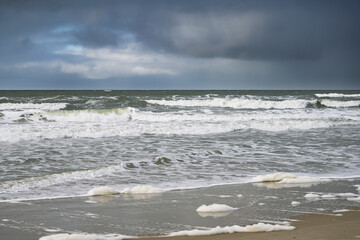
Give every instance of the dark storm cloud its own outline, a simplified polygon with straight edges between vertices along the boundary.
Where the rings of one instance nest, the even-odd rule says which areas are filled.
[[[351,47],[357,47],[360,38],[358,13],[360,9],[359,1],[247,1],[210,1],[66,1],[14,1],[3,4],[4,8],[1,12],[3,19],[1,26],[9,34],[17,37],[28,38],[28,35],[43,31],[49,31],[53,28],[63,25],[80,25],[81,29],[74,28],[72,34],[78,42],[86,46],[115,46],[119,40],[115,31],[127,31],[135,35],[138,41],[143,43],[150,47],[165,50],[170,52],[204,58],[213,57],[256,59],[305,60],[317,59],[324,55],[324,51],[332,49],[351,52]]]
[[[268,84],[274,79],[283,83],[305,79],[311,84],[310,78],[320,82],[337,81],[339,86],[347,82],[352,86],[359,86],[360,73],[357,66],[360,60],[360,30],[360,1],[312,1],[278,0],[274,1],[262,0],[209,0],[175,1],[161,0],[103,1],[92,0],[82,1],[35,1],[2,1],[0,3],[0,64],[8,63],[13,64],[34,61],[68,60],[69,56],[56,54],[68,45],[78,45],[91,48],[118,48],[124,43],[137,43],[148,50],[204,60],[218,58],[271,63]],[[251,79],[251,76],[233,76],[228,79]],[[75,61],[82,61],[80,57]],[[206,73],[203,78],[207,78]]]

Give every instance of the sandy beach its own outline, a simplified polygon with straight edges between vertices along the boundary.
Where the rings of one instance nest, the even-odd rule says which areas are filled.
[[[141,240],[162,240],[166,239],[171,240],[233,240],[241,239],[246,240],[258,240],[277,239],[277,240],[294,239],[360,239],[360,208],[353,208],[351,211],[339,213],[334,213],[330,212],[326,214],[313,214],[305,215],[294,218],[296,221],[290,225],[297,227],[295,230],[285,231],[264,232],[254,233],[243,233],[223,234],[208,236],[185,236],[165,238],[163,237],[145,238],[141,238]]]
[[[292,186],[273,183],[228,185],[189,190],[165,192],[161,194],[121,194],[115,195],[44,200],[16,202],[4,202],[0,204],[0,227],[1,239],[12,240],[36,240],[40,239],[65,240],[71,239],[82,240],[99,240],[135,238],[152,240],[163,239],[180,231],[204,230],[203,234],[208,234],[217,226],[225,227],[254,225],[262,223],[272,226],[294,226],[296,230],[290,230],[267,232],[254,232],[197,236],[188,236],[170,237],[171,240],[204,239],[216,240],[221,239],[229,240],[236,239],[359,239],[360,210],[357,198],[351,199],[350,195],[357,196],[354,185],[359,185],[359,179],[353,180],[340,180],[310,185],[296,185]],[[236,208],[234,210],[222,213],[199,213],[195,210],[203,204],[220,203]],[[306,198],[310,193],[317,194],[318,198]]]

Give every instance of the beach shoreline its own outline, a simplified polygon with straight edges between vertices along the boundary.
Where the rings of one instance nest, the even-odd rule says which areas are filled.
[[[274,183],[251,183],[217,186],[189,190],[165,192],[158,194],[125,194],[58,199],[16,202],[4,202],[0,204],[0,211],[2,215],[0,221],[0,235],[8,240],[49,240],[87,239],[95,240],[126,239],[135,238],[141,240],[196,240],[271,239],[359,239],[360,208],[357,200],[353,200],[348,196],[359,196],[355,191],[360,179],[347,179],[307,185],[293,185]],[[248,231],[246,226],[260,223],[268,224],[267,227],[276,226],[295,226],[295,230],[282,231],[262,232],[244,232],[228,234],[224,231],[212,231],[217,225],[228,230],[228,226],[240,226]],[[196,211],[199,206],[211,203],[222,203],[235,208],[232,212],[203,214]],[[176,236],[178,231],[190,232],[195,229],[204,230],[203,236]],[[318,198],[305,198],[311,192]],[[267,230],[260,227],[260,230]]]
[[[349,211],[338,213],[331,212],[319,214],[308,214],[299,216],[292,218],[291,226],[297,227],[296,229],[287,231],[259,232],[255,232],[233,233],[212,235],[200,236],[184,236],[166,237],[162,236],[154,237],[141,237],[136,239],[141,240],[218,240],[233,240],[237,239],[250,240],[258,240],[275,239],[279,240],[292,239],[360,239],[360,207],[358,207],[349,209]]]

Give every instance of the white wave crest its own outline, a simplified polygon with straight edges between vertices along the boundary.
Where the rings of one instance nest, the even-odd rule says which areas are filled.
[[[349,101],[345,101],[327,100],[321,100],[320,103],[325,106],[328,107],[332,107],[336,108],[341,107],[356,107],[360,106],[360,100]]]
[[[0,106],[0,110],[24,110],[33,109],[47,111],[51,111],[58,110],[66,108],[67,103],[1,103]]]
[[[64,110],[44,112],[31,110],[13,111],[2,111],[0,121],[6,124],[0,124],[0,141],[11,142],[46,139],[77,138],[99,138],[110,137],[139,136],[144,134],[165,135],[202,135],[223,133],[245,129],[253,129],[273,132],[293,130],[305,130],[317,128],[327,128],[342,125],[357,125],[360,121],[358,108],[341,109],[331,108],[321,111],[316,109],[300,110],[274,110],[264,111],[260,114],[256,111],[250,111],[243,113],[234,112],[230,114],[224,113],[206,113],[195,111],[159,112],[141,111],[134,108],[120,108],[118,109],[80,110],[69,111]],[[12,124],[18,120],[25,120],[25,124]]]
[[[15,192],[28,191],[32,189],[38,188],[42,188],[60,184],[65,184],[69,182],[72,182],[80,180],[88,179],[92,179],[107,175],[110,175],[123,169],[120,165],[114,165],[98,169],[86,170],[67,172],[57,174],[53,174],[39,177],[34,177],[18,180],[7,181],[0,184],[0,192]]]
[[[129,120],[131,119],[131,114],[135,113],[138,110],[134,108],[119,108],[117,109],[97,109],[99,110],[92,109],[80,110],[56,111],[46,112],[43,116],[50,120],[65,122],[115,122]]]
[[[322,94],[318,93],[314,95],[317,97],[321,97],[324,98],[322,97],[338,98],[349,98],[360,97],[360,94],[346,94],[338,93],[334,93]]]
[[[309,193],[304,196],[306,199],[316,199],[320,197],[320,195],[312,193]]]
[[[214,203],[216,204],[207,205],[203,205],[197,208],[196,211],[199,212],[217,212],[232,211],[236,210],[239,208],[234,208],[225,204],[220,204]]]
[[[306,108],[307,105],[316,103],[316,101],[312,100],[313,101],[301,99],[291,100],[273,101],[256,99],[234,98],[214,98],[212,99],[188,100],[146,100],[148,103],[162,105],[172,106],[193,107],[225,107],[239,109],[291,109]]]
[[[359,202],[360,204],[360,195],[359,197],[353,198],[347,198],[348,201],[352,201]]]
[[[211,235],[228,233],[245,232],[267,232],[285,230],[294,230],[295,228],[294,226],[274,224],[256,223],[258,224],[248,225],[244,227],[237,225],[222,227],[218,226],[218,227],[207,230],[200,230],[196,229],[192,230],[188,230],[176,232],[170,234],[168,235],[172,237],[177,236],[204,236]]]

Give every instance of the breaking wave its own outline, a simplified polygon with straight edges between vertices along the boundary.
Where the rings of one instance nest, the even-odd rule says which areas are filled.
[[[317,128],[328,128],[334,126],[359,124],[358,109],[347,109],[346,111],[334,109],[320,112],[314,109],[305,112],[297,110],[289,110],[281,113],[276,110],[263,112],[261,115],[257,112],[239,113],[226,114],[228,113],[211,113],[207,114],[195,111],[183,112],[146,112],[131,108],[124,108],[122,109],[96,110],[64,110],[49,112],[45,112],[34,114],[32,113],[24,117],[32,124],[0,124],[0,141],[13,142],[24,140],[49,139],[70,138],[97,138],[127,136],[138,136],[146,134],[157,135],[196,135],[215,134],[250,129],[266,131],[305,130]],[[6,112],[2,119],[9,117]],[[19,119],[18,114],[12,120]],[[46,120],[46,124],[42,123]]]
[[[327,97],[332,98],[355,98],[360,97],[360,94],[348,94],[336,93],[332,93],[322,94],[318,93],[314,95],[317,97],[323,98]]]
[[[47,119],[52,120],[59,121],[82,122],[111,122],[122,121],[131,119],[131,114],[138,110],[134,108],[119,108],[115,109],[95,109],[73,110],[64,110],[47,112],[43,114]]]
[[[147,100],[148,103],[154,104],[171,106],[192,107],[223,107],[239,109],[293,109],[306,108],[310,104],[315,104],[317,100],[306,100],[302,99],[288,100],[275,101],[255,99],[235,98],[215,98],[211,99],[187,100]]]
[[[338,108],[341,107],[359,107],[360,105],[360,100],[346,101],[327,100],[322,100],[321,99],[320,104],[325,106],[328,107]]]

